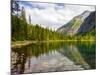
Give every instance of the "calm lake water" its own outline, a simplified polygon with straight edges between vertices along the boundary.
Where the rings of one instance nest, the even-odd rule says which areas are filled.
[[[50,42],[52,43],[48,42],[50,43],[39,43],[33,44],[19,48],[14,49],[14,48],[12,49],[11,56],[11,73],[14,74],[32,73],[46,72],[50,72],[65,71],[83,70],[94,69],[96,68],[95,64],[96,58],[96,49],[95,42]]]

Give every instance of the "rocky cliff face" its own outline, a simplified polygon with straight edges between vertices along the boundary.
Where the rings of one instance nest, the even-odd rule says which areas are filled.
[[[95,26],[96,22],[96,18],[95,15],[96,13],[95,12],[91,12],[91,13],[84,21],[81,25],[77,32],[78,33],[90,31],[90,30],[95,28],[96,24]]]
[[[74,35],[78,33],[85,32],[86,32],[94,28],[95,28],[95,10],[94,12],[86,11],[81,14],[75,17],[69,22],[61,27],[57,29],[58,32],[69,35]]]

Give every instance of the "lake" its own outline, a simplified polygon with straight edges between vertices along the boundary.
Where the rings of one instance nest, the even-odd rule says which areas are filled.
[[[24,46],[20,48],[12,48],[11,57],[11,73],[14,74],[35,73],[46,72],[50,72],[67,71],[71,71],[84,70],[95,69],[96,67],[96,45],[95,41],[90,42],[88,41],[81,42],[77,41],[79,42],[44,42],[46,43],[41,42],[33,44],[26,46]]]

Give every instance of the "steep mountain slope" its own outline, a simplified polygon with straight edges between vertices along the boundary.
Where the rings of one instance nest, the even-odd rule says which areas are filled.
[[[75,17],[69,22],[63,26],[57,29],[58,32],[69,35],[73,35],[83,32],[91,31],[90,30],[95,28],[95,10],[94,12],[86,11],[81,14]]]
[[[90,30],[95,28],[95,23],[96,25],[95,21],[96,17],[95,19],[95,12],[91,12],[91,13],[84,21],[78,30],[78,34],[79,33],[90,31]]]

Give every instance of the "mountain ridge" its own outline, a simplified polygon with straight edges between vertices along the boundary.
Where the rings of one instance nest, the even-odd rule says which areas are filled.
[[[66,24],[61,27],[57,29],[57,33],[58,32],[69,35],[74,35],[81,32],[86,32],[90,30],[94,27],[95,27],[95,13],[96,15],[95,11],[84,11],[84,12],[77,16],[76,16]]]

